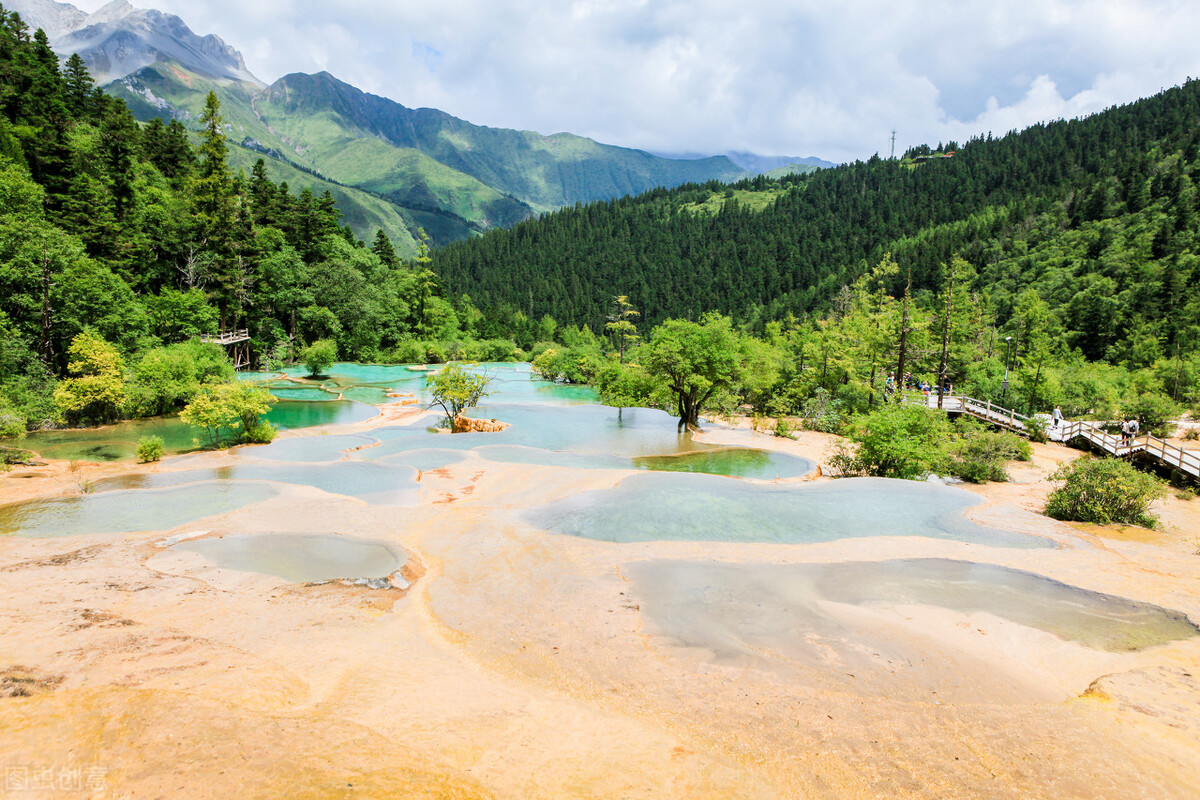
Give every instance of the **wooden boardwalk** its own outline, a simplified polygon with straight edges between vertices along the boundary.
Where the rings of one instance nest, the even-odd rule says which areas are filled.
[[[1140,435],[1127,440],[1120,436],[1106,433],[1095,423],[1083,421],[1064,422],[1057,427],[1047,426],[1047,435],[1050,440],[1066,444],[1074,440],[1083,440],[1093,447],[1111,456],[1127,458],[1143,456],[1200,481],[1200,452],[1189,451],[1147,434]],[[942,410],[948,413],[965,413],[989,423],[1023,435],[1028,436],[1027,416],[982,400],[960,395],[943,395]],[[919,395],[910,393],[904,396],[904,402],[937,409],[937,394]]]
[[[1200,453],[1186,450],[1147,434],[1125,439],[1118,435],[1106,433],[1092,422],[1062,422],[1057,428],[1051,427],[1046,431],[1051,440],[1066,443],[1076,439],[1084,440],[1097,449],[1116,457],[1146,456],[1164,465],[1188,475],[1195,480],[1200,480]]]
[[[251,356],[249,345],[250,338],[248,328],[239,330],[227,331],[214,335],[201,335],[200,340],[205,343],[214,343],[231,349],[230,357],[234,364],[235,370],[239,370],[250,365]]]
[[[962,395],[947,394],[943,396],[942,411],[954,414],[965,413],[993,424],[1023,435],[1028,435],[1026,424],[1027,416],[1009,409],[1005,409],[988,401],[984,401]],[[908,404],[925,405],[932,409],[937,409],[937,395],[934,391],[928,395],[911,393],[904,394],[904,402]]]

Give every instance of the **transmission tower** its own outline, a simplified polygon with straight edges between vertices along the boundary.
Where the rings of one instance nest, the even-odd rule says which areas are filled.
[[[891,144],[889,160],[894,160],[896,131],[894,127],[891,132]]]

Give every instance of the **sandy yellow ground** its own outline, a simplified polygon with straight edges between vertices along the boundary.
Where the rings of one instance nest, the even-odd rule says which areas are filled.
[[[1192,798],[1200,781],[1200,638],[1130,653],[1101,653],[984,613],[962,614],[927,607],[831,609],[855,636],[841,641],[811,637],[797,656],[750,652],[733,659],[659,635],[643,613],[647,592],[629,577],[641,562],[669,559],[754,565],[934,557],[974,560],[1023,569],[1085,588],[1154,603],[1200,618],[1200,501],[1167,500],[1162,533],[1063,525],[1038,516],[1049,470],[1073,451],[1039,445],[1033,464],[1014,465],[1014,482],[971,489],[986,501],[969,512],[977,521],[1052,538],[1057,549],[1009,550],[940,540],[867,538],[804,546],[680,543],[611,544],[547,534],[514,519],[511,510],[617,482],[625,473],[498,464],[472,459],[422,476],[422,503],[411,509],[376,507],[296,486],[261,504],[166,532],[43,539],[0,538],[0,773],[8,797],[258,798],[293,797],[707,798],[894,797]],[[163,548],[165,535],[204,532],[334,532],[376,537],[406,550],[414,583],[407,592],[339,585],[297,586],[269,577],[216,569],[199,557]],[[0,479],[0,502],[78,491],[78,472],[59,466],[17,470]],[[741,430],[710,436],[822,458],[830,437],[805,433],[794,443]],[[400,409],[357,429],[412,417]],[[84,467],[94,477],[127,467]],[[200,460],[214,464],[235,456],[211,453]]]

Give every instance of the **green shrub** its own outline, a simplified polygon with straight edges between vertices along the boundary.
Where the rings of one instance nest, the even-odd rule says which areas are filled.
[[[158,462],[163,457],[164,451],[164,442],[162,438],[156,435],[140,437],[137,447],[137,458],[140,463]]]
[[[580,384],[592,382],[605,365],[603,357],[596,350],[586,347],[559,348],[548,348],[532,362],[532,370],[538,376],[546,380],[565,383]]]
[[[0,394],[0,439],[7,439],[18,440],[24,438],[26,426],[25,420],[11,402],[4,396]]]
[[[561,346],[553,342],[543,341],[534,343],[527,354],[528,358],[527,360],[533,360],[548,350],[557,348]]]
[[[267,444],[273,441],[277,433],[277,428],[263,419],[258,422],[254,423],[247,427],[242,437],[242,441],[246,443],[259,444]]]
[[[487,340],[479,340],[462,343],[457,349],[455,358],[468,361],[481,362],[506,362],[516,360],[517,345],[511,340],[503,339],[491,339]]]
[[[992,430],[973,418],[963,416],[955,423],[956,439],[946,445],[949,458],[948,473],[969,482],[1007,481],[1006,463],[1013,460],[1029,461],[1032,457],[1032,447],[1029,442],[1013,432]]]
[[[423,364],[425,360],[425,348],[423,343],[415,340],[407,340],[399,343],[393,348],[387,359],[390,363],[403,364]]]
[[[338,353],[338,347],[336,342],[330,339],[321,339],[308,346],[303,352],[302,357],[310,377],[324,376],[329,367],[336,361]]]
[[[1042,417],[1030,416],[1025,422],[1025,427],[1029,437],[1029,441],[1040,443],[1046,443],[1048,440],[1048,425],[1046,420]],[[1026,458],[1024,460],[1030,460]]]
[[[1167,495],[1167,484],[1151,475],[1139,471],[1123,460],[1108,458],[1093,458],[1085,456],[1068,465],[1062,465],[1049,479],[1065,482],[1048,496],[1044,514],[1056,519],[1096,523],[1126,523],[1154,528],[1158,519],[1149,513],[1149,505]]]
[[[448,359],[448,349],[445,343],[436,341],[423,342],[424,350],[424,359],[419,359],[422,363],[431,364],[438,364],[445,363]]]
[[[774,436],[791,439],[796,439],[795,431],[796,427],[794,423],[784,416],[777,419],[773,432]]]
[[[33,454],[31,451],[19,448],[11,448],[0,445],[0,469],[6,470],[11,465],[25,465],[30,464]]]
[[[275,403],[275,399],[267,390],[244,381],[204,385],[196,396],[180,413],[181,421],[205,431],[207,439],[206,446],[215,448],[227,445],[226,436],[233,441],[244,441],[247,433],[263,423],[262,418]]]
[[[850,437],[856,445],[856,449],[843,448],[830,459],[830,466],[844,475],[861,475],[907,479],[920,479],[931,473],[944,473],[949,462],[943,444],[951,438],[951,426],[944,415],[916,405],[888,405],[860,419]]]
[[[806,427],[810,430],[832,433],[840,431],[844,423],[843,402],[833,398],[827,390],[818,387],[815,394],[805,402],[801,414]]]

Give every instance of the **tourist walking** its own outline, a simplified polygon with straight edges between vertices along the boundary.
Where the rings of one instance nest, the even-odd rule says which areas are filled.
[[[1063,419],[1061,408],[1057,404],[1052,413],[1052,427],[1056,428],[1059,427],[1060,423]]]
[[[1121,427],[1121,441],[1122,445],[1128,444],[1131,439],[1131,422],[1129,417],[1125,417],[1122,422]]]

